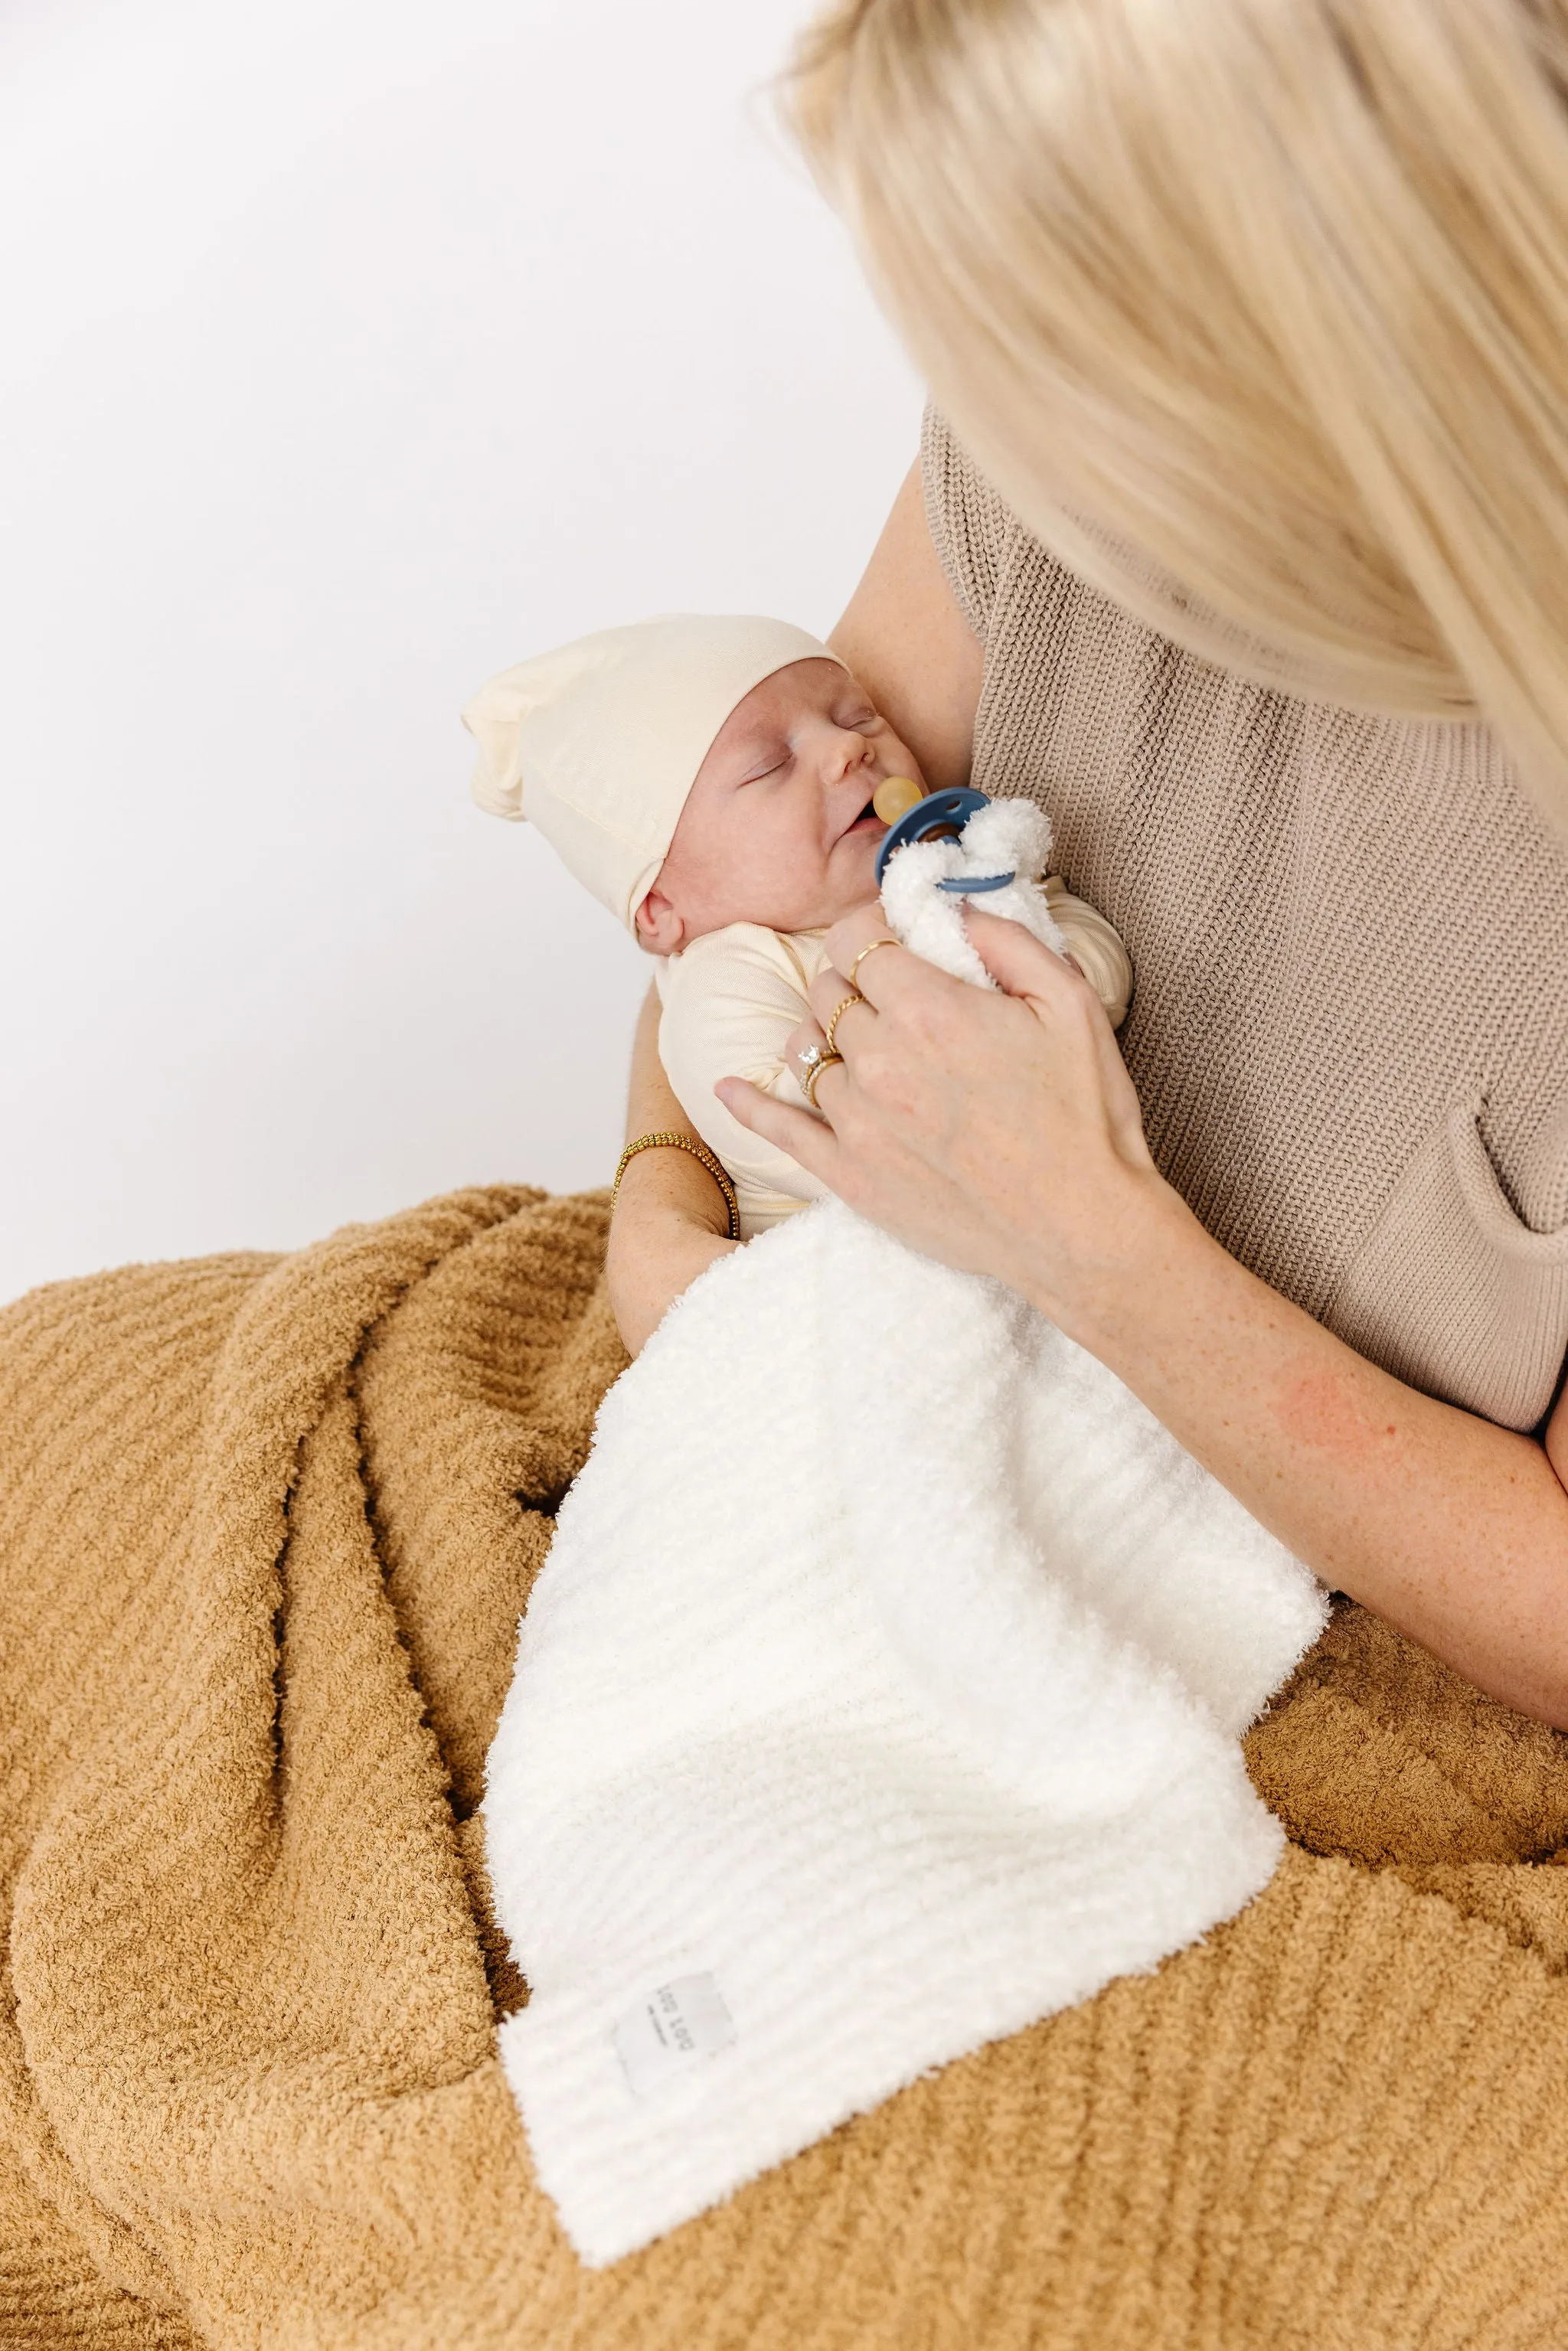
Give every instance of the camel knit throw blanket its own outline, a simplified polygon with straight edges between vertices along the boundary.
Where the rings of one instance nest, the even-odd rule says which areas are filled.
[[[451,1197],[287,1257],[141,1269],[37,1292],[0,1319],[0,1867],[6,1917],[0,2013],[0,2344],[486,2351],[1542,2351],[1568,2338],[1568,1868],[1565,1742],[1487,1702],[1357,1611],[1343,1608],[1247,1744],[1252,1779],[1293,1840],[1267,1889],[1236,1918],[1170,1960],[920,2081],[646,2251],[601,2273],[579,2264],[537,2185],[496,2053],[496,2018],[523,1997],[497,1954],[474,1816],[527,1593],[620,1356],[598,1281],[605,1207],[502,1188]]]

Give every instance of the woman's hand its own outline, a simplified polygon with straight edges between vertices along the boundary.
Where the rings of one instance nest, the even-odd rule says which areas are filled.
[[[719,1089],[733,1113],[798,1157],[856,1207],[930,1256],[1007,1280],[1109,1365],[1190,1451],[1330,1587],[1352,1594],[1503,1700],[1568,1729],[1568,1400],[1559,1405],[1542,1445],[1408,1387],[1360,1355],[1227,1255],[1155,1171],[1142,1132],[1134,1096],[1099,1003],[1078,975],[1014,925],[970,911],[971,938],[1005,995],[956,983],[891,945],[863,958],[857,976],[867,1002],[841,1014],[833,1040],[845,1057],[817,1078],[820,1121],[729,1080]],[[820,1040],[857,951],[885,931],[871,910],[835,927],[801,1044]]]
[[[773,1101],[737,1080],[717,1089],[736,1117],[795,1156],[861,1212],[925,1254],[968,1270],[996,1275],[1040,1304],[1063,1328],[1091,1344],[1107,1288],[1143,1279],[1186,1209],[1155,1170],[1144,1138],[1137,1101],[1101,1004],[1079,972],[1013,923],[969,910],[970,938],[1002,992],[992,994],[950,977],[894,944],[863,955],[858,967],[859,1002],[840,1014],[833,1040],[844,1061],[823,1069],[815,1087],[822,1121]],[[792,1059],[815,1041],[850,990],[845,975],[872,941],[888,936],[880,907],[848,916],[828,935],[829,965],[810,991],[814,1017],[790,1039]]]

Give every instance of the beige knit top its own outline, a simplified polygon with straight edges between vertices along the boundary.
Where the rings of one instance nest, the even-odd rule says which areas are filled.
[[[987,650],[973,766],[977,789],[1037,796],[1049,809],[1067,883],[1109,916],[1131,951],[1135,990],[1122,1041],[1157,1165],[1228,1251],[1370,1358],[1415,1385],[1516,1429],[1534,1427],[1551,1407],[1568,1343],[1568,849],[1550,832],[1485,726],[1366,716],[1263,689],[1187,654],[1079,581],[1032,540],[933,413],[925,422],[924,469],[929,526],[956,597]]]

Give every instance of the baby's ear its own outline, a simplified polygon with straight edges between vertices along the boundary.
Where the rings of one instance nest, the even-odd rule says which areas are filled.
[[[658,956],[667,956],[677,952],[684,941],[685,928],[684,919],[665,894],[654,887],[648,892],[634,912],[633,924],[637,943],[646,951]]]

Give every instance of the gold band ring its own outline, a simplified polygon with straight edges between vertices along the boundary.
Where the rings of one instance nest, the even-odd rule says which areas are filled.
[[[850,986],[854,987],[860,965],[871,953],[883,946],[900,943],[890,935],[883,935],[871,942],[858,953],[845,977]]]
[[[852,988],[835,1008],[825,1025],[824,1039],[826,1050],[831,1053],[835,1051],[834,1039],[837,1024],[845,1011],[855,1004],[866,1001],[858,989]]]
[[[801,1090],[813,1111],[818,1109],[815,1088],[822,1071],[830,1066],[842,1062],[843,1055],[812,1044],[800,1055]]]

